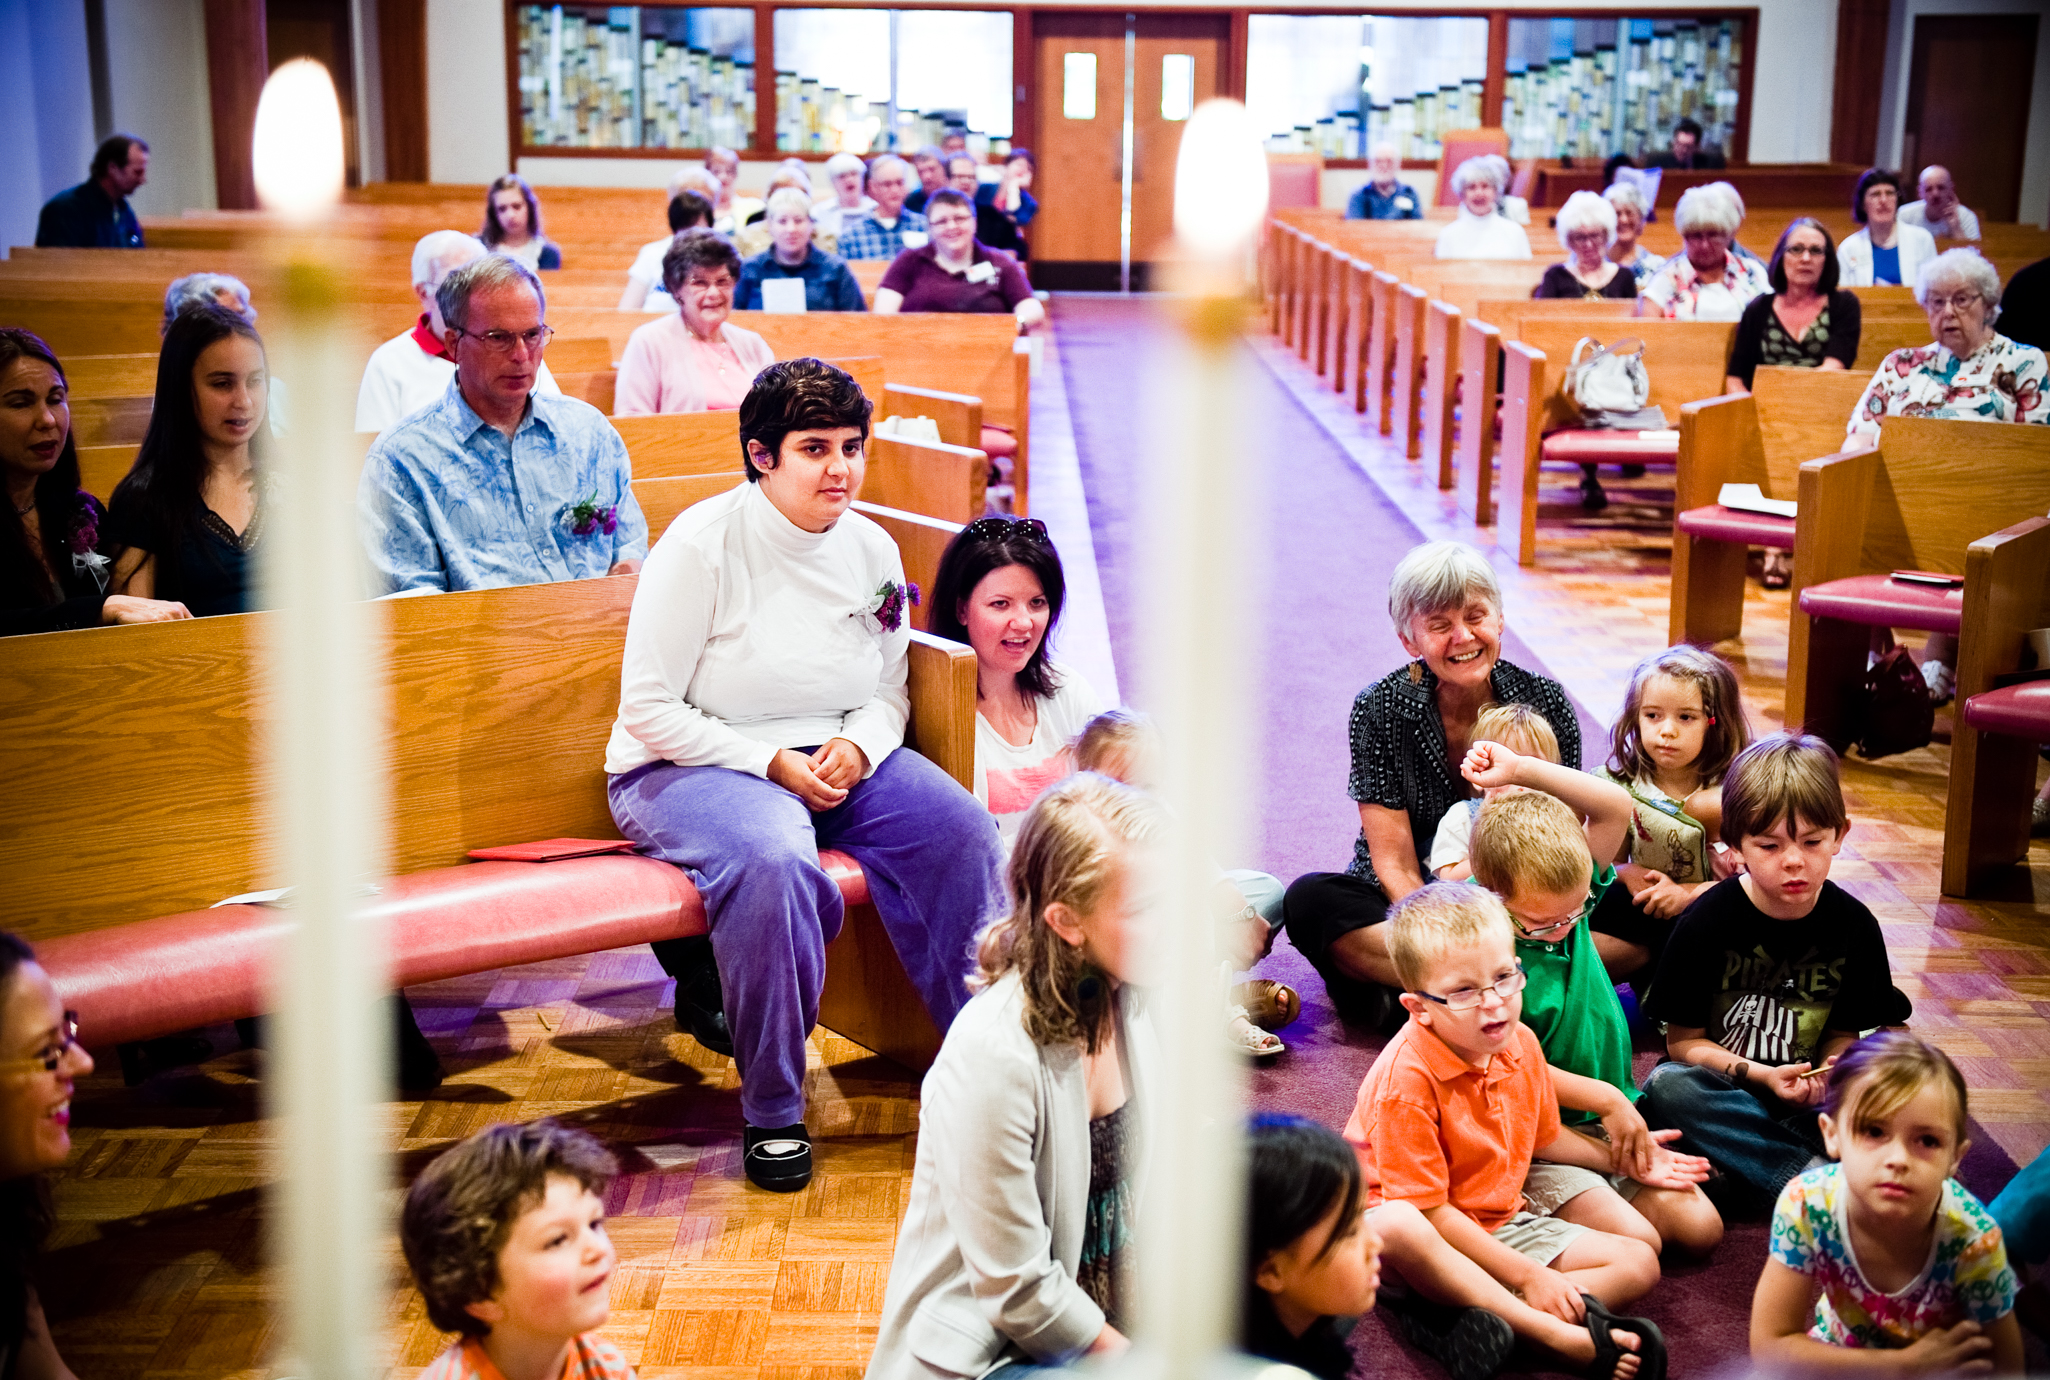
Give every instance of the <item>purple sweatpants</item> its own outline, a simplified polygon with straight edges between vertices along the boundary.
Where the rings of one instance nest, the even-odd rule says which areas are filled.
[[[974,937],[988,920],[1008,906],[996,822],[967,791],[926,758],[899,747],[837,807],[814,815],[796,796],[761,777],[725,768],[654,763],[609,779],[613,820],[641,852],[684,868],[703,896],[742,1083],[741,1106],[749,1125],[778,1128],[803,1120],[806,1039],[815,1024],[825,971],[825,948],[843,924],[844,904],[837,887],[817,862],[820,848],[844,850],[861,864],[875,906],[909,978],[942,1033],[966,999]]]

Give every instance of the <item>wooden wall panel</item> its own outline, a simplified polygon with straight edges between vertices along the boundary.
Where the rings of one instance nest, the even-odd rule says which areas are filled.
[[[218,206],[225,210],[244,210],[257,208],[251,151],[255,112],[268,72],[265,0],[205,0],[205,31]]]
[[[1887,44],[1890,0],[1839,0],[1830,159],[1837,162],[1867,164],[1874,159],[1878,142],[1880,102]]]
[[[429,182],[426,28],[426,0],[378,0],[377,30],[383,107],[386,180],[392,182]]]

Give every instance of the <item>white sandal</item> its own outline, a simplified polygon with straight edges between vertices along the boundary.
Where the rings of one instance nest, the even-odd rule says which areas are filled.
[[[1249,1019],[1244,1007],[1234,1005],[1227,1009],[1226,1039],[1229,1045],[1236,1052],[1255,1058],[1268,1058],[1285,1052],[1286,1046],[1277,1036],[1254,1025]]]

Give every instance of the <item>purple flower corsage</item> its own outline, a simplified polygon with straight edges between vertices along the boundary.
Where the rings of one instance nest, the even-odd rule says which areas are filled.
[[[87,491],[79,490],[77,512],[68,535],[68,545],[75,574],[92,578],[103,592],[109,584],[108,559],[98,551],[101,510],[96,500]]]
[[[880,633],[893,633],[902,627],[907,606],[921,603],[921,592],[915,583],[898,583],[886,580],[881,583],[867,606],[856,615],[864,618],[874,630]]]
[[[571,534],[582,539],[598,535],[612,536],[616,531],[618,523],[616,506],[600,506],[595,493],[565,509],[564,520]]]

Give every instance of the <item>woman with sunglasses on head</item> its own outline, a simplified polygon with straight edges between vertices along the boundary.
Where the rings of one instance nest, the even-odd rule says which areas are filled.
[[[40,1176],[61,1166],[72,1148],[69,1132],[74,1080],[93,1072],[93,1059],[77,1041],[75,1016],[63,1010],[49,975],[37,963],[30,947],[15,934],[0,930],[0,1376],[60,1380],[73,1376],[54,1346],[31,1276],[32,1262],[53,1220],[47,1188]]]
[[[1049,645],[1066,596],[1063,568],[1042,521],[989,517],[970,523],[952,540],[940,560],[930,606],[930,632],[973,647],[977,658],[975,795],[996,819],[1007,852],[1029,807],[1042,790],[1074,770],[1073,744],[1089,721],[1107,706],[1083,677],[1051,661]]]

